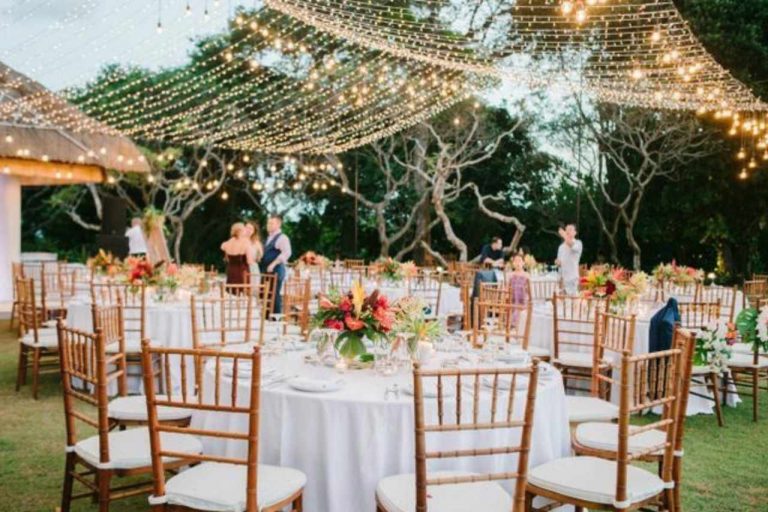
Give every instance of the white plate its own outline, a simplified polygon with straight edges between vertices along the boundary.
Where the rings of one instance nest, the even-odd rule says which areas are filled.
[[[325,379],[314,379],[306,377],[298,377],[289,381],[288,384],[294,389],[301,391],[317,393],[330,392],[340,390],[344,385],[344,381],[340,379],[329,380]]]

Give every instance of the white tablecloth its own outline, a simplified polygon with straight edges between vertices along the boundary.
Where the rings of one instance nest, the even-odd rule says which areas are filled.
[[[463,310],[461,298],[460,289],[457,287],[443,283],[440,292],[440,297],[439,314],[441,317],[450,314],[461,314]],[[406,285],[391,284],[383,283],[379,286],[374,281],[366,284],[366,289],[370,291],[377,289],[391,301],[394,301],[410,294]],[[413,295],[418,298],[420,295],[418,291],[414,291]]]
[[[546,348],[554,355],[554,330],[552,305],[548,303],[534,306],[529,344],[533,346]],[[634,354],[645,354],[649,352],[649,337],[650,321],[652,317],[661,306],[650,308],[641,308],[636,316],[634,347]],[[704,414],[714,414],[714,404],[713,400],[690,394],[687,409],[687,415]],[[741,402],[735,386],[729,386],[727,405],[734,406]],[[701,395],[712,396],[708,389],[703,386],[692,386],[691,392]],[[568,322],[560,321],[563,329],[568,329]],[[612,400],[618,402],[618,393],[612,393]],[[583,330],[583,326],[574,326],[574,330]],[[568,350],[574,350],[573,345],[569,345]],[[591,339],[585,339],[586,342],[591,342]]]
[[[392,394],[385,398],[387,388],[396,382],[403,390],[412,377],[408,372],[384,378],[368,370],[344,373],[345,386],[341,390],[329,393],[307,393],[294,390],[284,383],[262,389],[261,404],[260,460],[264,463],[292,467],[303,471],[308,477],[304,501],[307,512],[357,512],[375,510],[374,495],[377,482],[385,476],[414,472],[414,433],[412,397],[402,392],[397,398]],[[552,379],[540,385],[538,392],[530,457],[530,468],[570,453],[569,434],[562,381],[556,372]],[[264,358],[262,365],[286,375],[335,376],[334,369],[307,365],[304,361],[305,352],[291,352],[281,356]],[[448,459],[429,466],[430,470],[450,467],[472,471],[515,471],[516,456]],[[245,416],[205,412],[193,415],[192,426],[245,432]],[[463,433],[450,441],[449,447],[492,446],[498,442],[498,436],[519,435],[519,431],[491,431]],[[205,451],[225,455],[244,455],[247,446],[242,442],[211,439],[204,439]],[[248,400],[250,380],[240,380],[239,400]],[[224,377],[221,396],[228,396],[231,380]],[[434,436],[427,439],[429,448],[444,448]],[[524,404],[526,394],[519,390],[516,401],[516,410]],[[205,372],[206,389],[211,390],[212,372]]]

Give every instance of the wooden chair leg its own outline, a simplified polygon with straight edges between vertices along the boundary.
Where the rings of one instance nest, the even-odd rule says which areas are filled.
[[[109,512],[110,496],[111,470],[98,470],[97,474],[98,496],[99,512]]]
[[[293,512],[303,512],[303,494],[297,497],[293,502],[292,506]]]
[[[38,394],[40,371],[40,364],[41,350],[38,348],[33,348],[33,365],[32,369],[33,375],[32,374],[33,382],[33,397],[36,401],[38,398]]]
[[[758,421],[758,415],[759,393],[759,381],[760,373],[758,368],[752,368],[752,391],[753,413],[753,421],[756,422]]]
[[[715,405],[715,411],[719,427],[723,427],[724,423],[718,385],[718,378],[716,372],[712,372],[708,375],[708,379],[710,383],[710,388],[712,392]]]
[[[17,326],[17,314],[18,312],[17,307],[17,303],[15,300],[12,304],[11,316],[10,317],[9,330],[14,330]]]
[[[16,391],[18,392],[22,385],[26,384],[26,378],[28,362],[28,350],[26,346],[20,343],[19,344],[19,357],[18,361],[17,374]]]
[[[534,495],[526,490],[525,495],[525,504],[524,508],[525,512],[532,512],[533,510],[533,503]]]
[[[61,512],[69,512],[72,498],[72,494],[74,477],[71,475],[75,470],[75,453],[67,453],[66,456],[64,481],[62,489],[61,508]]]

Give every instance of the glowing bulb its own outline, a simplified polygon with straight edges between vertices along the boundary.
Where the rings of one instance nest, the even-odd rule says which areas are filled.
[[[748,174],[745,168],[742,168],[741,172],[739,173],[738,177],[743,180],[747,178],[748,176]]]
[[[737,159],[742,160],[746,157],[746,154],[744,148],[740,148],[736,156]]]
[[[653,31],[650,37],[651,41],[653,42],[657,42],[661,40],[661,32],[657,30],[656,30],[654,31]]]
[[[587,14],[586,10],[582,8],[582,9],[577,10],[575,18],[577,23],[582,24],[585,20],[586,22]]]
[[[563,2],[561,7],[563,14],[567,15],[571,13],[573,9],[573,4],[571,1],[567,0]]]
[[[757,163],[754,158],[751,158],[748,164],[749,169],[753,169],[757,167]]]
[[[227,201],[229,197],[229,195],[227,191],[223,191],[221,195],[221,199]]]
[[[5,138],[5,142],[11,144],[9,143],[13,143],[14,138],[10,135],[6,135]]]
[[[151,173],[149,176],[148,174],[147,181],[149,183],[154,183],[155,181],[155,179],[153,175]]]

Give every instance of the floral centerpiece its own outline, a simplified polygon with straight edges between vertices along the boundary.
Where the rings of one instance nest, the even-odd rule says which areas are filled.
[[[208,291],[209,285],[205,270],[201,265],[183,264],[178,269],[178,271],[175,276],[178,287],[190,290],[195,289],[202,293],[206,293]]]
[[[313,251],[306,251],[298,260],[298,264],[302,266],[309,266],[325,268],[329,267],[331,263],[329,259],[322,255],[317,254]]]
[[[394,311],[394,324],[393,333],[396,335],[407,335],[408,350],[412,357],[416,357],[420,343],[431,343],[438,339],[443,333],[441,322],[432,321],[427,318],[428,309],[420,298],[412,297],[404,297],[396,302],[392,308]],[[395,346],[393,350],[399,348]]]
[[[145,258],[128,257],[125,262],[127,268],[126,279],[128,283],[137,288],[142,285],[153,288],[156,300],[164,300],[167,293],[174,294],[179,286],[178,276],[179,270],[177,264],[162,261],[154,265]]]
[[[613,306],[621,306],[634,301],[647,290],[648,282],[648,276],[642,272],[636,272],[631,275],[621,268],[611,268],[605,265],[596,265],[589,269],[586,275],[580,279],[581,295],[586,298],[607,298]]]
[[[379,276],[385,280],[393,282],[399,282],[406,278],[410,278],[417,275],[418,269],[416,265],[411,261],[402,263],[390,257],[379,260],[376,264],[376,271]]]
[[[665,264],[663,263],[656,266],[652,272],[655,282],[662,284],[668,282],[677,285],[684,285],[691,284],[703,281],[705,274],[703,270],[681,265],[677,265],[674,259],[671,263]]]
[[[87,260],[87,266],[92,269],[97,273],[110,276],[118,274],[121,269],[122,265],[121,261],[110,252],[99,249],[97,254]]]
[[[354,282],[351,291],[345,294],[340,294],[335,290],[319,297],[319,308],[313,319],[313,326],[337,330],[339,334],[335,342],[335,346],[341,356],[349,360],[357,358],[362,360],[367,354],[365,338],[373,342],[385,342],[393,326],[394,316],[390,308],[387,297],[380,294],[377,290],[366,296],[365,290],[360,282]]]
[[[741,337],[744,342],[751,345],[753,351],[764,352],[768,352],[768,306],[763,306],[759,311],[753,307],[742,310],[736,320],[736,326]]]
[[[720,373],[724,372],[728,366],[728,362],[732,356],[731,346],[736,342],[737,332],[734,324],[730,323],[725,325],[721,322],[713,322],[712,324],[698,331],[696,338],[696,344],[694,350],[694,366],[708,366],[713,372]]]

